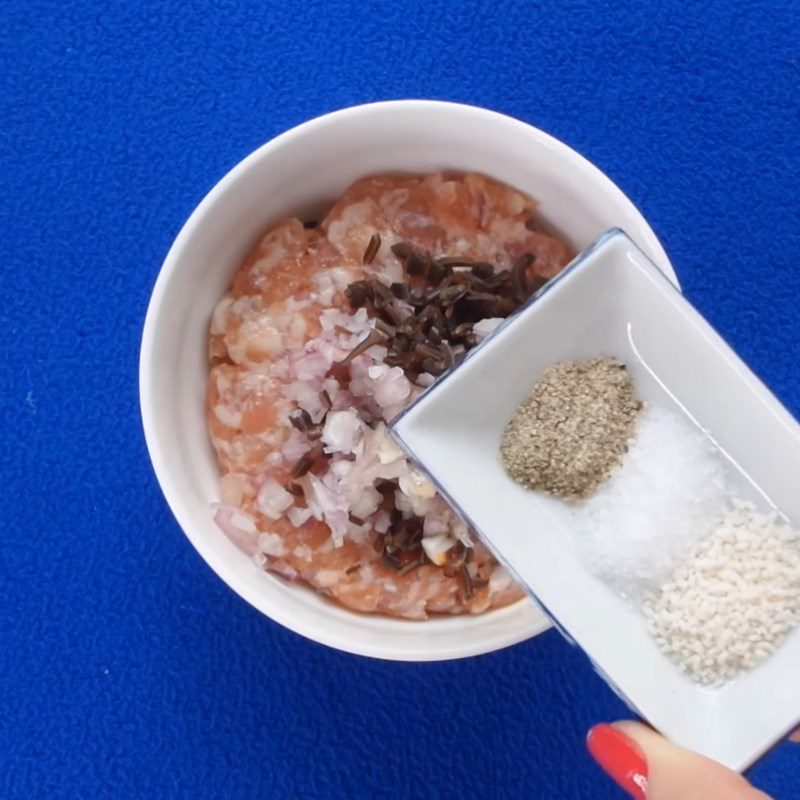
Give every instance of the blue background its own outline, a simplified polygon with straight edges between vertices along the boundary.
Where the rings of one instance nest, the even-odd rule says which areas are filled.
[[[145,452],[137,405],[137,354],[145,309],[159,266],[180,226],[201,198],[225,172],[264,141],[306,118],[353,103],[408,96],[450,99],[483,105],[523,118],[566,141],[605,170],[641,208],[662,239],[688,294],[794,412],[800,411],[800,225],[798,209],[800,90],[799,4],[706,2],[696,14],[682,2],[603,7],[592,0],[476,3],[342,2],[43,3],[14,0],[0,10],[0,427],[0,506],[4,515],[0,552],[0,797],[475,798],[620,798],[583,751],[588,727],[627,713],[580,656],[553,632],[508,650],[458,663],[415,665],[382,663],[327,650],[280,628],[239,600],[207,568],[179,531],[161,496]],[[785,744],[754,770],[751,778],[778,798],[797,798],[800,748]]]

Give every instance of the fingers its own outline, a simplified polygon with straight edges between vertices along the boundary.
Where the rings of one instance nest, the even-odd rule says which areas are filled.
[[[600,724],[591,729],[587,737],[587,747],[591,755],[610,778],[637,800],[644,800],[648,789],[649,765],[644,751],[637,742],[616,727],[605,724]]]
[[[673,745],[651,729],[638,723],[622,722],[612,726],[600,725],[590,731],[587,742],[590,752],[604,770],[636,800],[760,800],[768,800],[767,796],[751,787],[740,775],[711,760]]]
[[[790,736],[790,740],[796,743],[800,743],[800,729],[798,729]]]

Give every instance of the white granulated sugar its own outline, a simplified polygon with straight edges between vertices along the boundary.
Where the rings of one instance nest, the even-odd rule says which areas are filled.
[[[683,417],[664,408],[648,407],[639,416],[635,438],[621,464],[595,494],[573,511],[573,531],[577,549],[589,569],[631,602],[638,602],[648,590],[657,588],[709,529],[710,522],[720,514],[725,502],[724,473],[718,454],[706,436]]]
[[[800,535],[774,515],[759,514],[751,504],[735,503],[719,520],[712,533],[697,545],[686,562],[679,567],[661,589],[645,601],[643,610],[650,632],[664,652],[695,680],[706,685],[719,685],[754,667],[775,651],[800,621]]]

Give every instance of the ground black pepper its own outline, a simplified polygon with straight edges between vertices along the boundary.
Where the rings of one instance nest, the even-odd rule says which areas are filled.
[[[592,494],[619,463],[633,437],[636,418],[642,406],[624,364],[614,358],[603,357],[584,361],[564,361],[549,367],[529,395],[519,407],[505,429],[501,445],[501,457],[506,470],[514,480],[528,488],[545,492],[576,503]]]

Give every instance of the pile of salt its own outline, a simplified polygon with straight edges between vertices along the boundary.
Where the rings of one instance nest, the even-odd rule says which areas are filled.
[[[648,407],[640,415],[635,438],[622,464],[596,493],[573,511],[573,531],[576,547],[589,570],[631,601],[639,601],[647,591],[657,588],[706,533],[725,502],[724,472],[715,448],[705,435],[682,417],[664,408]]]

